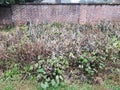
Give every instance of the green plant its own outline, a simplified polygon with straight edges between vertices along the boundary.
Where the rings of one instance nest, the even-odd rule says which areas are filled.
[[[61,82],[65,81],[64,80],[63,75],[65,69],[68,64],[67,60],[61,56],[60,55],[57,59],[55,56],[55,58],[43,60],[42,58],[42,61],[40,57],[38,57],[39,59],[38,63],[36,63],[33,65],[31,65],[30,70],[30,72],[33,74],[31,75],[35,75],[38,82],[40,82],[40,86],[45,89],[51,86],[56,87],[61,84]]]
[[[86,53],[80,56],[79,63],[78,61],[80,70],[82,70],[82,73],[88,77],[88,79],[93,79],[95,75],[96,77],[100,72],[100,71],[104,69],[105,65],[104,60],[106,59],[104,57],[100,57],[102,56],[95,54],[97,53],[91,52],[90,53]]]
[[[17,64],[15,64],[12,69],[6,70],[4,74],[4,78],[7,80],[8,79],[14,79],[12,80],[16,79],[16,76],[20,74],[20,72],[19,68]]]
[[[56,22],[52,24],[51,27],[53,27],[62,28],[63,26],[64,25],[60,23],[56,23]]]

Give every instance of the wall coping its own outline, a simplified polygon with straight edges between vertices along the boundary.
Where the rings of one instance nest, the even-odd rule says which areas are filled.
[[[24,4],[12,4],[15,5],[120,5],[120,3],[26,3]]]
[[[89,5],[87,6],[92,5],[96,5],[94,6],[98,5],[102,5],[100,6],[104,5],[108,5],[112,6],[116,5],[120,5],[120,3],[20,3],[22,4],[18,4],[4,5],[0,5],[1,6],[8,7],[6,6],[17,5]]]

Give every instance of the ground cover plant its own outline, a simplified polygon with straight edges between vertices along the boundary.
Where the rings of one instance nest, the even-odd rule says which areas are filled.
[[[1,30],[0,35],[0,90],[21,90],[20,86],[26,83],[26,86],[21,87],[26,89],[30,87],[33,88],[29,90],[37,90],[42,89],[53,90],[57,88],[57,90],[97,90],[101,87],[104,90],[120,90],[120,80],[120,23],[114,24],[110,22],[106,23],[102,22],[100,24],[94,25],[85,25],[73,24],[61,23],[45,24],[41,24],[36,26],[31,24],[28,27],[27,25],[17,26],[11,29],[7,30]],[[5,87],[5,83],[9,84]]]

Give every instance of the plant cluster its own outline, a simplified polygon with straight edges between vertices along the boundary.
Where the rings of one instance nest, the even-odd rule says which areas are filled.
[[[2,31],[0,33],[0,69],[4,72],[6,72],[6,77],[10,75],[10,77],[14,77],[10,74],[22,74],[22,79],[35,78],[37,79],[37,81],[41,82],[41,87],[46,88],[50,86],[50,85],[55,86],[59,85],[61,81],[63,81],[66,79],[64,75],[67,75],[68,79],[70,79],[76,75],[78,76],[77,79],[81,79],[82,81],[86,80],[94,80],[95,77],[99,76],[100,73],[106,73],[111,73],[113,68],[119,71],[120,69],[120,62],[119,64],[120,56],[120,26],[119,24],[105,23],[103,22],[99,24],[94,26],[90,25],[67,24],[61,24],[57,23],[49,24],[42,24],[37,26],[31,25],[28,27],[26,26],[16,27],[16,30],[6,32]],[[17,63],[19,71],[20,69],[20,72],[11,71],[10,69],[15,67],[13,66]],[[8,72],[5,71],[8,70]],[[119,73],[116,74],[119,75]],[[84,76],[84,80],[83,79]]]

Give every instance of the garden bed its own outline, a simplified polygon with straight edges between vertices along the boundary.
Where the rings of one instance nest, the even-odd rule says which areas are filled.
[[[51,86],[53,87],[57,87],[58,86],[62,83],[69,83],[67,84],[77,83],[78,85],[83,83],[103,85],[105,84],[107,80],[114,85],[120,85],[120,25],[118,24],[114,24],[110,23],[106,24],[105,23],[101,23],[97,25],[84,25],[60,23],[55,23],[51,24],[43,24],[36,26],[32,25],[28,26],[25,25],[13,28],[13,31],[12,29],[5,31],[7,30],[1,30],[0,35],[0,76],[2,81],[7,80],[14,80],[19,77],[19,82],[23,81],[24,80],[35,80],[39,83],[41,87],[45,89]]]

